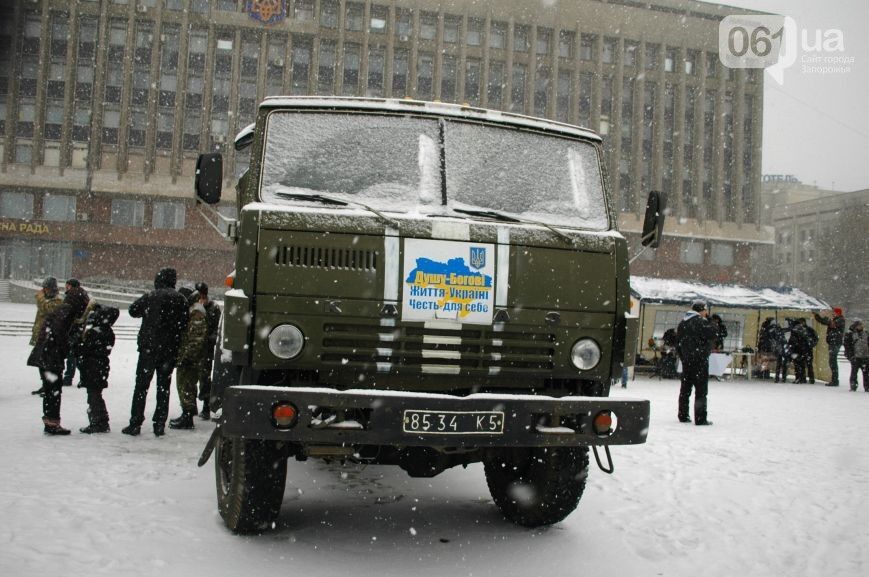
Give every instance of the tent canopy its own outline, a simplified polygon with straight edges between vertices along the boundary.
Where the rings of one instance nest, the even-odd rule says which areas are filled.
[[[830,308],[828,304],[821,300],[810,296],[798,289],[790,287],[756,288],[738,285],[720,284],[708,284],[669,279],[660,279],[645,277],[631,276],[630,281],[632,295],[644,303],[679,304],[689,305],[693,300],[703,300],[711,306],[738,308],[812,310],[826,310]]]

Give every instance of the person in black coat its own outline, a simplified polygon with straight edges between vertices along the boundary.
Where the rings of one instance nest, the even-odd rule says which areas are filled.
[[[154,283],[155,289],[139,298],[129,306],[130,317],[143,318],[138,337],[139,357],[136,370],[136,380],[131,409],[130,425],[122,429],[122,433],[134,436],[140,434],[144,416],[147,394],[152,378],[156,372],[157,390],[157,404],[153,416],[153,428],[155,436],[162,436],[165,431],[165,424],[168,417],[172,373],[174,369],[182,336],[186,328],[188,317],[187,299],[174,289],[177,278],[176,271],[172,268],[163,268],[156,274]]]
[[[826,342],[828,346],[828,361],[832,376],[830,381],[826,386],[838,386],[838,357],[839,351],[843,344],[846,322],[844,317],[842,308],[834,307],[832,318],[819,315],[816,311],[814,314],[815,320],[827,327],[826,336]]]
[[[44,433],[52,435],[67,435],[71,432],[60,425],[60,416],[63,370],[69,351],[69,333],[75,319],[82,315],[88,303],[88,297],[85,291],[78,286],[66,292],[63,302],[46,317],[41,329],[36,343],[26,363],[39,368],[43,391],[43,417]]]
[[[695,301],[678,326],[677,330],[678,340],[677,349],[683,368],[678,406],[678,418],[680,422],[690,422],[689,411],[689,404],[692,388],[695,392],[694,413],[694,421],[696,425],[709,425],[713,423],[707,419],[707,402],[709,367],[709,357],[717,332],[707,318],[708,312],[704,301]]]
[[[788,346],[790,350],[790,356],[794,365],[795,378],[794,383],[806,383],[806,359],[808,348],[808,335],[805,324],[796,319],[787,319],[790,326],[790,336],[788,340]]]
[[[87,394],[89,425],[78,430],[85,434],[110,432],[108,411],[101,392],[107,387],[110,368],[109,356],[115,344],[115,337],[112,326],[119,316],[119,310],[113,307],[96,304],[88,316],[80,338],[73,347],[77,366],[81,376],[79,387],[86,388]]]

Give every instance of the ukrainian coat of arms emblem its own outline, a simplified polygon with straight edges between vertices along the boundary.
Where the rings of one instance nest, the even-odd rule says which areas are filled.
[[[246,11],[252,19],[256,20],[265,24],[275,24],[282,21],[286,15],[286,0],[248,0],[246,4]]]

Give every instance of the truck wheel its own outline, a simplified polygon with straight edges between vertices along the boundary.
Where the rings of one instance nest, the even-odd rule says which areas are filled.
[[[286,457],[279,454],[275,448],[265,442],[222,437],[217,446],[215,457],[217,498],[220,513],[227,527],[236,533],[254,533],[268,529],[278,517],[283,497],[287,470]]]
[[[507,449],[484,461],[485,473],[491,496],[505,517],[516,524],[528,527],[536,527],[553,524],[562,520],[576,508],[585,488],[589,463],[587,447],[550,447],[538,448]]]

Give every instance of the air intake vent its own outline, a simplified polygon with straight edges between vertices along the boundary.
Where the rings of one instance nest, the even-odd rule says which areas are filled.
[[[377,270],[379,256],[378,251],[300,246],[280,246],[276,252],[275,263],[280,266],[315,268],[323,268],[341,270],[368,271],[373,272]]]

